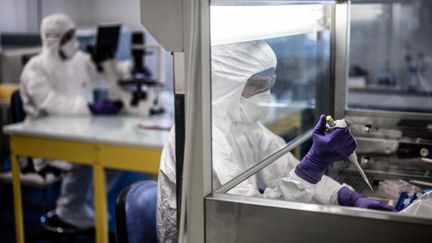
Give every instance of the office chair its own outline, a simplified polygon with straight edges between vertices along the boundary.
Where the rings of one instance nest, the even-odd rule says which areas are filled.
[[[20,91],[18,90],[17,90],[12,93],[10,104],[10,108],[11,112],[10,111],[11,117],[11,121],[12,123],[16,123],[24,121],[26,114],[23,108],[23,103],[20,95]]]
[[[43,189],[43,211],[46,212],[48,207],[48,186],[55,183],[60,180],[61,171],[54,168],[48,167],[41,171],[37,172],[34,167],[33,158],[29,157],[21,157],[20,160],[24,165],[21,169],[21,173],[29,175],[32,174],[38,174],[43,181],[35,180],[27,180],[28,178],[24,176],[22,179],[24,185],[28,185],[36,187]],[[23,103],[19,92],[21,91],[17,90],[12,93],[10,102],[9,113],[9,123],[13,124],[16,123],[22,122],[26,119],[26,114],[23,108]],[[51,180],[47,179],[48,177],[48,173],[52,173],[55,177],[51,177]]]
[[[150,180],[135,183],[123,189],[117,199],[116,206],[116,217],[118,242],[127,243],[157,243],[156,222],[156,212],[157,190],[157,182]]]

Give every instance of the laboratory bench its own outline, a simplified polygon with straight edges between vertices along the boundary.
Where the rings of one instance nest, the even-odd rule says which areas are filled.
[[[108,116],[102,117],[80,116],[52,116],[34,119],[28,119],[24,122],[3,127],[4,132],[10,136],[11,157],[12,167],[14,197],[15,219],[17,242],[25,243],[24,234],[20,174],[20,166],[17,157],[22,156],[69,161],[73,163],[92,166],[93,171],[96,235],[96,243],[108,242],[107,190],[106,190],[105,169],[113,169],[146,172],[156,175],[158,171],[161,152],[168,135],[168,131],[159,129],[146,129],[141,125],[145,118],[129,116]]]

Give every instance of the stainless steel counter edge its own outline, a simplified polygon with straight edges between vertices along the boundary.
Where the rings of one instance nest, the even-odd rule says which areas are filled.
[[[432,227],[432,218],[420,217],[416,217],[396,214],[391,212],[386,212],[374,210],[337,206],[339,205],[324,205],[294,202],[280,200],[259,198],[255,197],[248,197],[226,194],[214,193],[204,198],[207,200],[221,201],[268,207],[287,209],[299,210],[303,211],[321,213],[339,215],[357,217],[396,221],[401,222],[414,224],[431,225]]]

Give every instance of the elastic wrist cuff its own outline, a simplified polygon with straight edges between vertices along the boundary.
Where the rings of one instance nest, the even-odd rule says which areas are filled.
[[[321,179],[324,173],[325,172],[315,172],[309,168],[310,167],[304,164],[306,163],[299,163],[296,167],[294,171],[297,176],[303,179],[308,182],[313,184],[317,184]]]

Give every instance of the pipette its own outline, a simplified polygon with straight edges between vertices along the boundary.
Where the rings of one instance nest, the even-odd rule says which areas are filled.
[[[358,162],[356,152],[355,154],[355,150],[348,158],[349,161],[354,164],[355,167],[358,171],[362,177],[364,181],[365,181],[372,191],[373,191],[373,189],[366,175]],[[346,128],[348,125],[346,121],[344,120],[343,119],[334,121],[332,117],[331,116],[327,116],[326,119],[327,123],[328,127],[327,125],[328,130],[331,130],[337,128]]]

